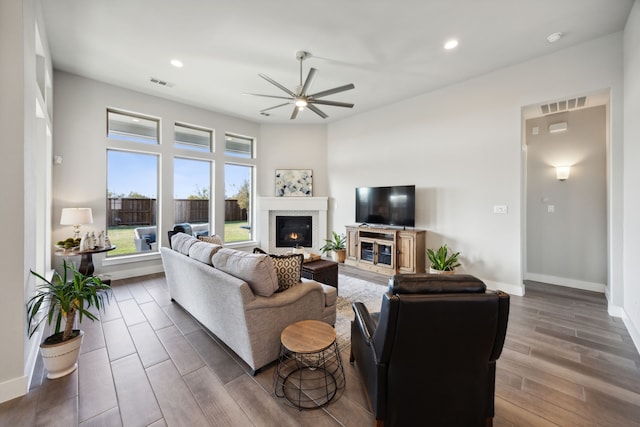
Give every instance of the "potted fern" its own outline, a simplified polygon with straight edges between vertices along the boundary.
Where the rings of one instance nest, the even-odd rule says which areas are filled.
[[[110,286],[102,282],[100,278],[93,276],[87,276],[79,272],[72,263],[67,263],[65,259],[63,266],[64,271],[61,276],[56,270],[50,280],[31,270],[32,274],[42,281],[36,288],[35,295],[30,298],[27,303],[27,314],[29,339],[46,319],[48,326],[55,322],[54,333],[43,341],[40,346],[42,358],[50,379],[58,378],[73,372],[77,367],[77,361],[84,332],[73,328],[77,313],[81,322],[84,316],[93,321],[98,319],[89,309],[94,307],[98,310],[103,309],[105,296],[108,302]]]
[[[320,250],[323,254],[328,252],[332,252],[332,256],[333,260],[340,263],[344,263],[346,255],[346,236],[343,234],[339,234],[333,230],[331,239],[325,239],[325,245],[320,248]]]
[[[431,249],[427,249],[427,255],[430,262],[430,274],[455,274],[455,268],[461,265],[458,261],[459,252],[456,252],[449,255],[446,243],[435,251]]]

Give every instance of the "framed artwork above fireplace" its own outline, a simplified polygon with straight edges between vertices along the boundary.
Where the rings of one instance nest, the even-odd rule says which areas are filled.
[[[275,195],[278,197],[312,197],[312,169],[277,169],[275,172]]]

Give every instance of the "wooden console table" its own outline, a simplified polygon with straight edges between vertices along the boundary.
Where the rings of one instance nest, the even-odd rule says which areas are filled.
[[[424,273],[426,261],[426,231],[418,229],[404,229],[384,227],[366,227],[355,225],[346,227],[347,233],[347,251],[345,264],[366,270],[391,276],[400,273]]]
[[[87,276],[92,276],[95,270],[93,262],[92,255],[96,253],[102,253],[114,250],[117,246],[113,245],[108,247],[102,247],[81,251],[56,251],[55,254],[59,256],[63,256],[67,257],[72,256],[81,256],[81,261],[77,271]]]

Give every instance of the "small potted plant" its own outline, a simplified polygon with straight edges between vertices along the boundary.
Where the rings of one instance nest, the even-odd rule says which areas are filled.
[[[346,236],[343,234],[339,234],[333,230],[331,239],[325,239],[325,245],[320,248],[320,251],[324,254],[328,252],[332,252],[332,256],[333,260],[340,263],[344,263],[346,255]]]
[[[93,276],[87,276],[79,272],[72,263],[67,263],[65,259],[63,266],[64,271],[62,276],[55,270],[50,281],[34,271],[30,272],[43,282],[37,286],[35,294],[27,301],[27,314],[29,338],[31,338],[39,326],[46,319],[49,326],[55,321],[54,333],[43,341],[40,347],[48,378],[52,379],[61,377],[74,371],[77,367],[77,361],[84,332],[73,328],[76,316],[79,312],[79,321],[85,316],[93,321],[97,319],[96,315],[89,311],[92,306],[99,310],[103,308],[105,296],[108,302],[110,286],[102,282],[100,278]]]
[[[427,255],[430,262],[430,274],[454,274],[455,268],[461,265],[458,261],[459,252],[449,255],[447,245],[445,244],[436,251],[427,248]]]

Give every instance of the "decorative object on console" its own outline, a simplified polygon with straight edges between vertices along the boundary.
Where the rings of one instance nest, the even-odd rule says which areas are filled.
[[[275,194],[279,197],[308,197],[312,196],[312,170],[308,169],[300,170],[290,170],[278,169],[275,173]]]
[[[340,263],[344,263],[346,255],[346,236],[343,234],[339,234],[333,230],[331,239],[325,239],[325,245],[319,249],[323,253],[332,252],[332,256],[333,260]]]
[[[73,264],[63,261],[64,272],[62,276],[56,271],[50,281],[32,270],[32,274],[42,281],[36,289],[36,293],[27,301],[27,315],[29,336],[31,338],[45,318],[50,326],[55,318],[54,334],[45,339],[40,346],[43,360],[45,367],[48,372],[47,377],[52,379],[64,376],[74,371],[77,367],[77,361],[83,337],[83,332],[73,328],[77,312],[81,322],[84,315],[92,321],[98,318],[90,309],[94,307],[99,311],[104,305],[104,297],[109,297],[106,292],[110,290],[110,286],[97,277],[86,275],[77,270]],[[64,328],[61,332],[61,326],[64,319]],[[44,307],[44,314],[40,311]]]
[[[436,251],[427,248],[427,255],[430,262],[431,262],[430,269],[430,274],[454,274],[455,268],[461,265],[458,261],[459,252],[449,255],[447,245],[445,244]]]
[[[79,230],[81,225],[94,223],[93,222],[92,212],[91,208],[63,208],[62,210],[60,222],[61,225],[72,225],[74,229],[74,239],[80,238],[80,232]]]

